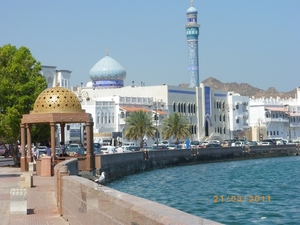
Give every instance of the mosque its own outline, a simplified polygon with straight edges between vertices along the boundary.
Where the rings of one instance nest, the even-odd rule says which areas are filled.
[[[239,139],[245,136],[245,130],[249,130],[248,119],[248,113],[247,106],[249,98],[236,93],[216,90],[199,83],[198,40],[200,26],[197,22],[197,17],[198,11],[192,4],[186,12],[187,18],[187,22],[185,26],[188,48],[188,65],[189,87],[173,86],[167,84],[152,86],[138,85],[133,82],[130,86],[124,86],[124,81],[126,78],[126,71],[121,64],[111,57],[107,51],[105,56],[96,63],[90,70],[90,77],[91,81],[86,84],[79,87],[72,87],[72,91],[77,95],[81,103],[82,107],[86,112],[91,114],[94,120],[94,137],[95,141],[100,142],[108,138],[120,138],[124,137],[125,127],[125,118],[132,112],[138,110],[142,110],[153,113],[153,123],[158,129],[155,139],[162,140],[161,130],[163,119],[174,112],[178,112],[187,117],[191,125],[192,140],[201,140],[209,138],[228,139],[237,138]],[[69,82],[71,71],[67,70],[58,70],[53,66],[42,66],[42,72],[48,82],[48,86],[51,87],[58,83],[63,87],[71,89]],[[80,124],[72,124],[65,127],[66,142],[83,142],[85,127]]]

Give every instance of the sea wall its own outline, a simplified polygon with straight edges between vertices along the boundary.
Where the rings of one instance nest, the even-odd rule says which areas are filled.
[[[253,146],[245,148],[239,147],[228,147],[224,148],[220,147],[214,148],[185,149],[171,150],[163,150],[143,152],[121,153],[102,155],[96,155],[95,157],[96,173],[99,174],[104,171],[106,174],[108,179],[115,179],[123,176],[156,168],[161,168],[165,167],[189,164],[203,163],[223,161],[251,159],[271,157],[276,157],[300,155],[300,149],[294,145],[275,145],[273,146]]]
[[[62,176],[62,208],[61,213],[66,220],[72,225],[87,224],[106,224],[115,225],[113,224],[150,225],[186,225],[195,224],[210,225],[221,224],[216,222],[204,219],[158,203],[114,190],[105,186],[101,186],[87,179],[77,176]]]
[[[149,224],[154,225],[158,224],[162,225],[167,224],[219,224],[219,223],[201,218],[161,204],[120,192],[104,186],[99,185],[88,179],[78,176],[69,176],[76,173],[76,163],[78,159],[71,160],[59,163],[55,168],[55,180],[57,204],[60,213],[71,225],[82,224],[100,224],[120,224],[129,224],[134,225]],[[100,155],[96,155],[95,160],[95,165],[98,166],[97,173],[104,171],[107,173],[107,178],[111,179],[134,173],[157,168],[195,163],[202,163],[223,161],[285,156],[295,156],[300,154],[300,150],[295,146],[255,146],[257,147],[243,148],[236,147],[232,148],[213,148],[172,150],[160,151],[140,152]]]

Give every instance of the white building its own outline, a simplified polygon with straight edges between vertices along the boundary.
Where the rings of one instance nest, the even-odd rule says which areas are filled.
[[[181,113],[188,118],[191,125],[192,139],[197,140],[212,139],[217,138],[222,140],[226,139],[235,138],[239,139],[245,137],[245,130],[249,130],[247,106],[249,98],[235,93],[211,89],[210,87],[202,84],[198,87],[193,88],[167,85],[147,86],[144,85],[138,86],[133,83],[129,86],[124,87],[123,82],[126,76],[126,70],[115,60],[107,55],[97,62],[91,70],[90,75],[92,81],[85,86],[81,87],[73,87],[73,90],[77,95],[82,103],[82,107],[86,112],[91,113],[94,119],[94,136],[102,138],[112,137],[116,133],[120,136],[124,137],[125,127],[125,120],[129,113],[136,110],[143,110],[151,112],[153,116],[153,124],[158,127],[157,139],[162,140],[161,130],[162,126],[162,120],[170,114],[176,112]],[[74,137],[76,133],[84,134],[81,126],[72,125],[66,134]],[[83,137],[79,139],[83,140]]]
[[[42,65],[42,72],[41,70],[42,75],[46,78],[48,84],[48,88],[53,87],[55,87],[58,83],[60,87],[64,87],[70,89],[70,83],[69,83],[71,76],[72,71],[66,70],[58,70],[56,66],[48,66]]]
[[[300,136],[300,108],[299,106],[300,88],[297,88],[297,93],[296,98],[292,99],[271,98],[258,98],[260,99],[251,98],[249,102],[250,110],[250,117],[251,135],[253,140],[265,139],[269,138],[276,139],[287,139],[298,140]]]

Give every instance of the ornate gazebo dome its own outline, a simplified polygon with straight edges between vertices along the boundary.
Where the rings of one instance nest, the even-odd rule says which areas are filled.
[[[56,86],[58,87],[55,87],[49,88],[45,90],[39,95],[34,104],[34,108],[31,112],[31,114],[44,113],[81,113],[85,111],[83,110],[82,110],[80,102],[77,96],[71,91],[66,88]]]

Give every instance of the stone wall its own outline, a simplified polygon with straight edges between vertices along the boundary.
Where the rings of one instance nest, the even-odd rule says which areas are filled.
[[[258,158],[287,156],[298,155],[300,154],[300,150],[294,145],[276,145],[272,146],[253,146],[245,148],[239,147],[228,147],[224,148],[220,147],[214,148],[185,149],[173,150],[163,150],[143,152],[121,153],[116,154],[98,155],[96,157],[96,173],[99,174],[104,171],[107,175],[107,179],[115,179],[123,176],[156,168],[160,168],[180,165],[202,163],[222,161],[233,160],[254,159]]]
[[[104,186],[101,186],[87,179],[76,176],[65,176],[61,178],[63,183],[62,190],[62,215],[71,225],[84,224],[108,224],[112,225],[116,224],[143,225],[165,225],[163,224],[183,225],[198,224],[207,225],[220,224],[215,222],[183,212],[173,208],[151,201],[120,192]]]
[[[88,179],[77,176],[68,176],[71,174],[77,175],[79,170],[78,165],[78,159],[73,159],[57,164],[55,168],[55,184],[56,188],[57,204],[60,214],[73,225],[80,224],[127,224],[136,225],[147,224],[151,225],[162,224],[218,224],[216,222],[197,217],[167,206],[117,191],[107,187],[99,185]],[[222,161],[237,160],[260,158],[299,155],[300,151],[296,146],[254,146],[256,147],[244,148],[237,147],[229,148],[216,148],[190,149],[158,151],[140,152],[100,155],[96,155],[95,160],[95,166],[102,166],[95,169],[98,174],[104,170],[107,174],[107,178],[111,179],[141,171],[170,166],[183,165],[191,163],[202,163]]]

